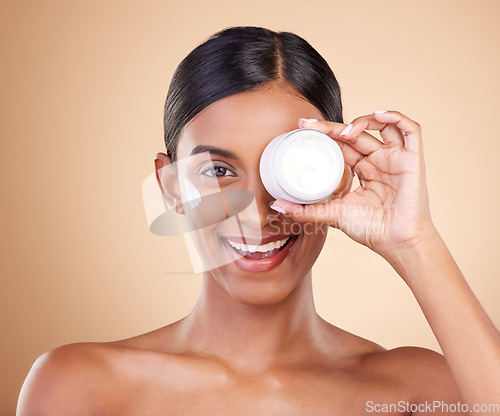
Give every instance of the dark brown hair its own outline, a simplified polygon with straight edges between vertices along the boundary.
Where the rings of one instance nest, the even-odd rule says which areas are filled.
[[[184,126],[197,114],[211,104],[226,97],[258,87],[262,83],[273,81],[287,82],[305,99],[319,109],[328,121],[343,122],[340,87],[331,69],[322,56],[304,39],[290,32],[276,32],[260,27],[231,27],[216,33],[186,56],[175,70],[166,98],[164,116],[164,137],[167,153],[174,161],[179,136]]]

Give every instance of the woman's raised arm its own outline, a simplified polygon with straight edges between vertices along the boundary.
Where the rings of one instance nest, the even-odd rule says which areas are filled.
[[[477,404],[500,404],[500,334],[491,321],[470,288],[448,249],[431,220],[425,176],[421,131],[420,125],[399,112],[378,112],[357,118],[348,126],[323,120],[300,120],[299,127],[316,129],[327,134],[341,146],[346,163],[350,165],[359,178],[360,186],[343,197],[324,203],[300,205],[283,200],[274,202],[297,222],[323,222],[341,230],[354,240],[370,248],[385,258],[410,287],[440,345],[463,400],[472,408]],[[382,142],[363,130],[380,130]]]

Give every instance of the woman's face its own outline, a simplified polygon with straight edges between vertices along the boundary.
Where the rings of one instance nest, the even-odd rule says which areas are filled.
[[[191,234],[201,258],[218,266],[206,272],[232,297],[240,303],[256,305],[273,304],[282,300],[301,283],[316,260],[324,244],[328,229],[327,225],[293,223],[290,218],[269,208],[274,199],[265,189],[260,179],[259,168],[260,157],[267,144],[278,135],[297,129],[299,117],[323,119],[321,112],[309,102],[297,96],[287,84],[271,83],[265,86],[219,100],[202,111],[184,127],[177,146],[178,169],[177,181],[182,203],[193,191],[204,197],[222,191],[230,192],[239,189],[250,191],[255,198],[252,204],[237,215],[227,219],[223,214],[219,221],[212,219]],[[246,257],[243,252],[234,247],[234,243],[260,245],[259,251]],[[213,209],[205,205],[205,214],[217,217],[216,202]],[[283,248],[263,245],[284,240],[286,244]],[[201,148],[211,148],[210,153],[196,153]]]

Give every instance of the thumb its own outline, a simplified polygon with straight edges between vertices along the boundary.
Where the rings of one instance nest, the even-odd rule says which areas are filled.
[[[290,217],[295,221],[301,223],[311,222],[312,223],[323,223],[333,227],[337,228],[340,223],[340,219],[342,210],[342,199],[335,199],[326,203],[302,204],[297,204],[284,199],[277,199],[270,207],[278,212],[279,212]]]

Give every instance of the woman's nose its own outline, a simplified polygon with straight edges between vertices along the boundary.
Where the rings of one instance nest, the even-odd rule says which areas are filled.
[[[262,183],[260,176],[249,183],[247,188],[254,196],[252,203],[238,214],[240,221],[245,222],[250,227],[257,229],[262,229],[271,221],[276,219],[277,212],[270,208],[270,205],[276,200],[268,192]]]

